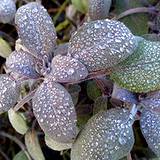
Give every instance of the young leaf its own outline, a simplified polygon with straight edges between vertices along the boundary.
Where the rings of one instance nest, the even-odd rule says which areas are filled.
[[[21,151],[19,152],[14,156],[13,160],[28,160],[28,159],[25,153],[23,152],[25,151]]]
[[[68,51],[68,43],[64,43],[66,44],[60,44],[56,49],[54,52],[54,56],[59,55],[59,54],[65,56],[67,55]]]
[[[67,82],[76,82],[87,77],[88,75],[88,71],[86,67],[80,62],[72,57],[66,56],[65,56],[58,55],[53,58],[51,66],[52,66],[52,69],[49,75],[49,78],[53,79],[58,82],[62,83]]]
[[[96,100],[96,98],[100,97],[102,95],[101,91],[97,86],[96,82],[94,81],[89,81],[87,84],[87,94],[90,99],[95,100]]]
[[[99,97],[95,100],[95,101],[93,109],[93,114],[97,114],[99,112],[103,110],[107,110],[108,102],[108,96],[101,96]]]
[[[6,61],[6,65],[9,70],[13,72],[21,75],[27,77],[35,79],[39,77],[40,77],[40,75],[36,70],[38,64],[40,64],[40,63],[39,59],[37,59],[29,53],[25,51],[24,51],[20,50],[22,51],[15,51],[11,53],[9,57],[8,57]]]
[[[18,112],[16,112],[11,108],[8,112],[8,114],[9,120],[13,127],[17,132],[21,134],[25,134],[29,128],[27,125],[26,121],[22,115]]]
[[[86,13],[88,9],[88,0],[71,0],[72,4],[74,5],[77,10],[83,13]]]
[[[41,149],[38,139],[36,132],[34,130],[32,131],[28,131],[25,135],[25,143],[28,151],[34,160],[45,160],[45,158]]]
[[[4,58],[7,58],[10,54],[12,52],[11,48],[7,42],[1,38],[0,39],[0,56]]]

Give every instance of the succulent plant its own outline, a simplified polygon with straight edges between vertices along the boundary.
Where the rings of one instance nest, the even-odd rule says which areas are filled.
[[[52,53],[54,48],[56,45],[56,34],[54,26],[51,18],[48,14],[46,9],[41,5],[39,3],[33,2],[31,3],[29,3],[19,8],[16,13],[15,17],[15,21],[17,28],[18,34],[23,44],[35,57],[40,58],[46,59],[51,57],[51,53]]]
[[[109,12],[111,5],[111,0],[89,0],[89,16],[91,20],[95,20],[104,19],[106,18]]]
[[[105,159],[106,160],[116,160],[122,158],[129,153],[132,148],[134,143],[134,137],[132,127],[129,123],[126,123],[129,116],[129,112],[127,110],[121,109],[111,109],[111,110],[100,112],[91,118],[88,122],[85,127],[80,133],[77,138],[71,150],[71,159],[74,160],[97,160],[97,159],[101,160]]]
[[[68,54],[82,62],[86,66],[89,71],[95,71],[109,68],[119,63],[125,59],[134,52],[137,47],[137,40],[132,34],[128,28],[122,23],[117,21],[111,20],[105,19],[107,20],[99,20],[86,23],[80,27],[78,31],[72,36],[69,43]]]
[[[8,23],[12,21],[14,18],[16,11],[16,6],[14,1],[12,0],[1,0],[0,3],[0,22],[4,23]]]
[[[33,103],[33,111],[37,120],[38,120],[39,124],[46,134],[54,140],[59,142],[68,143],[72,141],[76,136],[76,131],[77,133],[76,126],[76,115],[74,105],[73,103],[70,95],[65,88],[61,85],[51,80],[47,79],[41,84],[34,96],[32,101]]]
[[[141,130],[151,150],[159,157],[160,157],[160,112],[158,113],[152,111],[147,109],[143,109],[145,110],[142,112],[140,123],[141,127]]]
[[[37,71],[36,69],[38,65],[38,63],[43,63],[38,59],[37,59],[34,57],[29,53],[25,51],[21,51],[23,50],[19,51],[16,51],[12,52],[8,58],[7,57],[6,64],[7,68],[11,71],[19,74],[26,77],[32,78],[36,78],[40,77],[40,75]]]
[[[160,89],[160,81],[159,77],[160,73],[160,46],[159,48],[160,43],[158,42],[152,42],[144,40],[140,42],[137,50],[117,67],[110,77],[121,87],[123,87],[133,92],[147,92],[154,91]]]
[[[0,113],[6,112],[7,111],[16,104],[17,101],[19,97],[20,92],[20,88],[16,81],[9,76],[10,75],[5,74],[1,74],[0,77]]]
[[[61,83],[66,82],[75,82],[80,80],[86,78],[88,74],[88,70],[87,69],[82,63],[75,59],[71,57],[67,56],[64,56],[58,55],[53,58],[51,66],[52,67],[51,74],[50,72],[49,77],[53,78],[56,81]]]

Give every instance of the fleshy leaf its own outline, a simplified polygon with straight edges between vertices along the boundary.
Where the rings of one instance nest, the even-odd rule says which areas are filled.
[[[114,85],[112,95],[111,97],[114,99],[121,100],[119,101],[125,102],[131,104],[137,104],[138,102],[138,100],[135,94],[125,89],[121,88],[115,84]]]
[[[72,98],[74,105],[76,105],[78,101],[79,97],[79,93],[81,90],[81,89],[80,85],[76,84],[72,85],[71,84],[68,88],[68,92],[69,92]]]
[[[59,55],[59,54],[65,56],[67,55],[68,51],[68,43],[64,43],[66,44],[60,44],[56,49],[54,52],[54,56]]]
[[[98,97],[95,101],[93,109],[93,114],[97,114],[99,112],[103,110],[107,110],[108,102],[108,96],[100,96],[102,97]]]

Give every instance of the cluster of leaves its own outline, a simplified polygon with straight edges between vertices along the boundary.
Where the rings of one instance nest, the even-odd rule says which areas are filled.
[[[158,5],[156,1],[147,1],[117,0],[113,1],[109,0],[92,0],[86,1],[72,0],[72,5],[66,0],[62,4],[53,18],[56,24],[56,29],[52,20],[47,11],[40,3],[40,1],[30,3],[23,5],[20,2],[1,0],[0,21],[3,23],[9,23],[16,27],[19,39],[16,41],[15,50],[12,52],[10,47],[4,39],[1,39],[0,45],[0,55],[7,59],[4,68],[6,73],[0,75],[0,112],[7,112],[9,120],[14,129],[20,134],[25,135],[24,138],[25,145],[17,138],[3,131],[0,131],[0,136],[4,138],[9,138],[18,144],[22,150],[13,159],[29,159],[43,160],[45,157],[40,146],[45,144],[40,144],[37,135],[43,135],[42,141],[53,150],[62,151],[63,159],[69,158],[69,150],[71,147],[71,160],[99,160],[108,159],[117,160],[126,157],[132,160],[130,151],[136,160],[137,158],[137,152],[141,152],[140,156],[154,159],[155,155],[160,157],[160,131],[159,127],[160,117],[160,95],[159,91],[160,87],[160,51],[158,39],[159,37],[155,35],[144,35],[145,39],[139,35],[148,34],[149,30],[148,21],[149,21],[148,12],[152,15],[158,15]],[[155,27],[158,32],[157,24],[160,19],[151,17],[152,23],[150,27],[150,32],[154,32]],[[10,36],[3,32],[2,35],[8,40],[13,40]],[[146,141],[149,147],[148,149],[140,143]],[[4,158],[8,159],[7,155],[1,150],[0,151]],[[77,30],[70,38],[70,31]],[[146,150],[154,152],[146,156]],[[58,45],[56,44],[64,41],[69,43]],[[60,4],[56,1],[46,3],[54,3],[59,6]],[[52,7],[47,10],[52,14]],[[66,11],[66,18],[63,17],[64,11]],[[133,125],[134,123],[135,137],[133,131]],[[19,9],[16,11],[16,2]],[[58,22],[62,16],[63,21]],[[80,26],[78,29],[73,26]],[[141,132],[137,129],[141,128]],[[76,12],[76,9],[81,12]]]

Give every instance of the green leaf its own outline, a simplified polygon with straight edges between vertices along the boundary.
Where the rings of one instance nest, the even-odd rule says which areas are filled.
[[[32,131],[28,131],[25,136],[25,143],[28,151],[34,160],[45,160],[43,153],[40,146],[36,132],[34,130]]]
[[[87,122],[92,116],[92,106],[89,104],[80,104],[76,106],[77,116],[77,125],[79,129],[82,129]]]
[[[139,13],[135,14],[129,15],[125,17],[124,16],[121,20],[120,18],[120,21],[124,22],[125,25],[131,30],[133,34],[138,35],[142,35],[148,33],[148,23],[147,25],[149,18],[148,20],[148,15],[144,13]],[[117,15],[120,14],[125,11],[129,9],[139,7],[143,7],[140,1],[138,0],[116,0],[115,6],[115,10],[114,11]]]
[[[0,39],[0,56],[4,58],[7,58],[10,54],[12,51],[10,46],[6,41],[1,38]]]
[[[94,100],[100,96],[102,95],[100,94],[102,94],[100,90],[97,86],[96,82],[94,81],[89,81],[87,84],[87,94],[90,99]]]
[[[136,52],[130,56],[124,61],[117,66],[116,65],[115,70],[111,75],[111,79],[115,81],[120,87],[125,88],[133,92],[144,93],[146,93],[152,91],[159,90],[160,88],[160,77],[159,79],[160,71],[160,42],[154,42],[143,40],[144,41],[140,42],[139,46]]]
[[[14,156],[13,160],[28,160],[28,159],[25,153],[23,152],[25,151],[21,151],[19,152]]]
[[[21,134],[25,134],[27,132],[28,128],[27,123],[23,115],[21,115],[23,114],[19,112],[15,112],[12,108],[8,111],[8,114],[9,120],[13,127],[17,132]]]
[[[55,141],[52,139],[47,135],[45,135],[45,142],[48,147],[54,150],[59,151],[70,149],[72,147],[72,143],[62,143]]]
[[[88,0],[71,0],[73,5],[74,5],[77,10],[83,13],[87,13],[88,9]]]
[[[97,114],[99,111],[103,110],[107,110],[108,98],[107,96],[100,96],[102,97],[98,97],[95,101],[93,109],[93,114]]]
[[[79,91],[80,93],[81,89],[80,85],[74,84],[76,85],[70,85],[68,89],[68,91],[70,94],[72,98],[74,105],[76,105],[78,101],[79,95]]]

